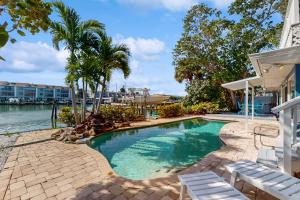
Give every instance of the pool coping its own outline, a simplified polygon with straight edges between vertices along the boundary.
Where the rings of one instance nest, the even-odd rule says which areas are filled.
[[[179,170],[174,171],[169,173],[165,176],[146,179],[140,180],[134,180],[130,179],[120,176],[114,171],[106,157],[100,152],[96,150],[89,146],[89,144],[92,140],[96,138],[110,133],[141,128],[147,128],[162,125],[171,123],[175,122],[201,118],[208,121],[217,121],[230,123],[239,122],[236,120],[229,120],[215,119],[208,116],[202,115],[193,115],[191,116],[175,118],[166,118],[168,119],[172,119],[171,121],[148,125],[143,126],[127,127],[120,128],[112,131],[106,132],[102,135],[94,136],[89,139],[88,143],[82,145],[83,148],[82,149],[89,153],[94,157],[96,161],[102,162],[100,166],[98,162],[99,167],[105,171],[103,172],[109,176],[114,176],[119,177],[125,180],[131,181],[137,183],[141,183],[149,181],[167,178],[169,178],[175,175],[176,175],[182,171],[187,169],[193,166],[210,155],[226,147],[227,145],[225,141],[222,137],[222,130],[224,126],[220,129],[219,137],[221,141],[224,144],[219,149],[211,152],[207,154],[202,158],[187,166]]]

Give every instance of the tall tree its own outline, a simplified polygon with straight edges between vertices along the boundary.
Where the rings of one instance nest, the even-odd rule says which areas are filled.
[[[283,5],[286,0],[264,0],[260,1],[254,0],[237,0],[229,6],[228,14],[225,17],[220,10],[210,8],[203,4],[193,6],[188,12],[184,20],[184,31],[181,38],[177,43],[173,53],[175,69],[175,77],[177,81],[186,83],[188,95],[187,98],[189,104],[194,104],[203,101],[217,101],[214,97],[218,97],[217,100],[221,105],[230,107],[234,110],[236,103],[236,94],[243,98],[243,92],[238,93],[226,90],[221,87],[221,84],[232,81],[248,77],[254,74],[247,54],[259,52],[264,49],[274,48],[278,43],[280,32],[282,25],[282,21],[276,22],[273,20],[281,10]]]
[[[33,34],[40,32],[40,30],[47,31],[48,28],[51,22],[49,16],[52,11],[51,7],[51,3],[40,0],[0,0],[0,15],[2,19],[0,26],[0,48],[4,46],[9,39],[13,44],[15,41],[15,39],[11,37],[11,33],[15,31],[21,36],[25,36],[24,30],[26,30]],[[3,61],[4,58],[0,57]]]
[[[118,70],[122,72],[124,74],[125,79],[129,76],[131,69],[130,71],[129,62],[130,52],[128,47],[124,44],[113,44],[112,39],[112,38],[101,32],[98,32],[99,38],[98,42],[96,43],[95,48],[96,54],[99,60],[99,66],[101,66],[102,73],[102,77],[101,84],[102,88],[97,108],[97,112],[101,111],[100,110],[101,102],[103,98],[103,93],[105,92],[107,83],[108,82],[110,81],[112,73],[114,70]]]
[[[75,115],[76,122],[78,125],[79,121],[75,95],[75,89],[74,87],[76,79],[77,67],[76,67],[78,56],[81,50],[82,45],[82,41],[84,40],[85,35],[91,32],[96,32],[96,31],[100,32],[104,30],[104,25],[101,23],[95,20],[80,21],[80,17],[75,10],[71,8],[66,6],[62,2],[58,1],[53,3],[56,10],[61,20],[52,22],[51,27],[51,32],[53,37],[52,40],[53,44],[56,49],[59,49],[59,44],[62,42],[65,48],[69,51],[70,55],[68,61],[69,64],[66,68],[69,78],[66,80],[71,89],[72,101],[73,110]]]

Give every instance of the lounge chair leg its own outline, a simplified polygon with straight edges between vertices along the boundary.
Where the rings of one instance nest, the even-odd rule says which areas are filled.
[[[234,187],[236,180],[237,176],[237,172],[233,171],[231,176],[230,183],[230,184]]]
[[[183,198],[184,189],[184,185],[182,183],[181,186],[179,199],[180,200],[184,199]]]

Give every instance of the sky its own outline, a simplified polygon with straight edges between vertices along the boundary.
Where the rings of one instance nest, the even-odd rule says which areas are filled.
[[[145,87],[149,88],[152,94],[158,93],[185,96],[185,87],[184,83],[180,84],[174,79],[174,67],[172,64],[172,51],[180,37],[183,30],[183,19],[188,9],[193,5],[200,2],[205,3],[212,7],[218,8],[223,10],[234,0],[129,0],[64,0],[63,2],[77,11],[83,20],[95,19],[105,24],[105,28],[108,34],[112,37],[114,42],[127,44],[131,51],[130,66],[133,73],[125,80],[120,72],[114,72],[110,86],[110,90],[117,90],[124,85],[128,88],[133,87],[143,88]],[[63,47],[58,51],[53,48],[50,33],[46,33],[42,32],[34,35],[26,34],[25,38],[17,35],[13,35],[18,41],[14,44],[9,43],[5,47],[0,49],[0,55],[7,60],[0,63],[0,81],[22,82],[57,85],[65,85],[64,81],[66,74],[65,70],[66,60],[68,53]],[[51,19],[57,20],[56,16],[52,14]]]

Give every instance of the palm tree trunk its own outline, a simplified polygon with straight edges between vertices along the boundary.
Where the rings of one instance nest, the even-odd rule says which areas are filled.
[[[82,106],[82,117],[81,121],[84,121],[85,120],[86,108],[86,86],[87,84],[84,78],[81,80],[83,81],[83,85],[82,89],[83,93]]]
[[[88,85],[86,81],[85,86],[85,98],[84,105],[85,111],[84,109],[85,113],[85,118],[86,116],[87,106],[86,101],[87,103],[87,87]]]
[[[82,122],[84,118],[83,114],[84,116],[83,111],[84,111],[83,104],[83,98],[84,94],[83,96],[84,90],[84,79],[82,79],[82,96],[80,100],[81,108],[81,114],[80,112],[81,116],[81,122]]]
[[[78,114],[76,102],[76,96],[75,91],[74,84],[72,81],[70,86],[71,90],[71,95],[72,103],[73,111],[75,119],[76,124],[77,126],[80,122],[79,117],[78,119]]]
[[[96,107],[96,97],[98,89],[99,84],[97,81],[95,88],[93,100],[93,103],[92,112],[95,113]]]
[[[106,85],[105,87],[106,83],[106,78],[104,78],[101,91],[100,97],[97,108],[97,113],[101,112],[100,111],[101,103],[103,98],[103,94],[105,91]]]

